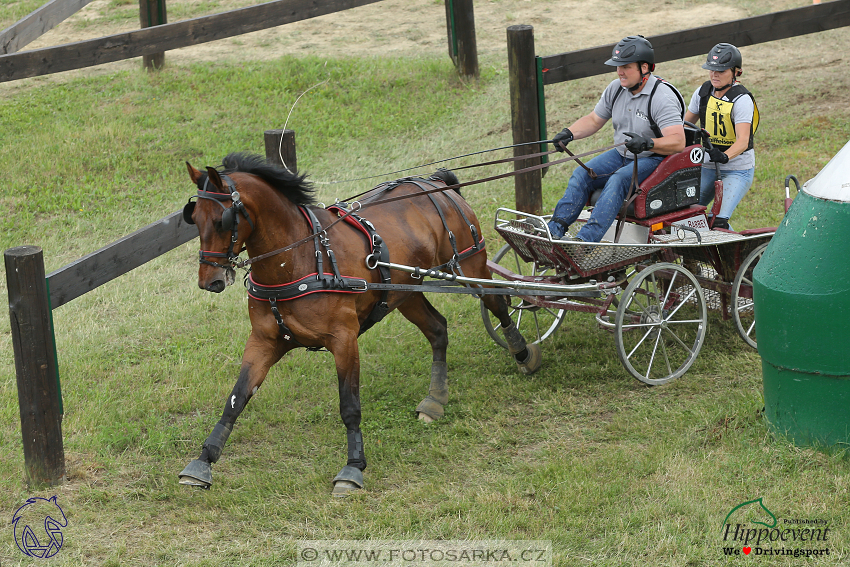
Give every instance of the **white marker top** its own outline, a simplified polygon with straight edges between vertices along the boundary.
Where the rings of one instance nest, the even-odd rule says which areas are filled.
[[[848,142],[827,164],[816,176],[805,183],[802,189],[808,194],[818,198],[840,202],[850,202],[850,142]]]

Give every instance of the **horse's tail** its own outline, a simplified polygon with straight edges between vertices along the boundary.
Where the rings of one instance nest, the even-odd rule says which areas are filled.
[[[443,181],[446,185],[456,185],[460,183],[459,180],[453,171],[443,168],[439,168],[432,176],[432,177]],[[453,189],[461,196],[460,188]]]

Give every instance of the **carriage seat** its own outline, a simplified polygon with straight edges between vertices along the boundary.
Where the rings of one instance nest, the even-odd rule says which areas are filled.
[[[703,149],[698,143],[687,147],[681,152],[665,157],[655,170],[639,185],[637,197],[630,203],[626,213],[628,221],[638,220],[642,221],[689,208],[699,203]],[[596,189],[591,196],[588,204],[595,205],[603,189]]]

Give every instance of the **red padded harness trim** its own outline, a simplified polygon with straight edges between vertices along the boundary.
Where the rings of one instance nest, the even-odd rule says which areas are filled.
[[[282,284],[266,285],[258,284],[253,278],[250,273],[248,277],[252,285],[268,291],[284,292],[297,287],[300,283],[309,278],[315,281],[318,274],[315,272],[292,282]],[[290,297],[277,297],[276,301],[287,301],[299,298],[315,293],[362,293],[366,290],[338,289],[319,288],[305,291],[306,292]],[[248,296],[256,300],[268,302],[270,299],[257,297],[249,292]],[[362,278],[352,278],[348,277],[348,279],[362,281],[365,287],[366,283]],[[333,277],[335,274],[324,272],[326,276]]]

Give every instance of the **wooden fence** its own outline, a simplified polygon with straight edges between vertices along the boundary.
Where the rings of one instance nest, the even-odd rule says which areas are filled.
[[[557,83],[612,72],[602,62],[609,58],[615,44],[607,45],[549,56],[534,56],[533,27],[524,25],[507,27],[513,142],[517,144],[545,139],[547,135],[544,86]],[[741,47],[844,27],[850,25],[850,0],[835,0],[829,2],[702,27],[649,37],[654,49],[656,62],[670,61],[705,54],[718,42],[727,42]],[[540,170],[516,176],[515,184],[517,209],[538,214],[542,212],[542,174]],[[517,157],[538,152],[536,145],[516,147],[513,154]],[[516,169],[537,164],[540,157],[516,162]]]
[[[34,246],[20,246],[6,250],[4,254],[24,451],[26,476],[32,486],[55,485],[65,478],[64,452],[61,429],[62,407],[61,389],[51,312],[55,309],[197,237],[197,227],[185,223],[180,210],[45,276],[42,248]],[[296,170],[295,133],[290,130],[268,130],[264,136],[267,160],[280,165],[284,163],[292,170]]]
[[[98,65],[143,56],[147,66],[161,66],[166,51],[240,35],[374,3],[381,0],[276,0],[263,4],[174,23],[166,23],[165,0],[140,0],[140,22],[144,29],[63,45],[16,53],[21,48],[87,4],[91,0],[55,0],[0,33],[0,82],[10,81]],[[479,76],[472,4],[472,0],[446,0],[450,55],[464,77],[470,78]]]

